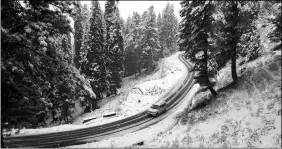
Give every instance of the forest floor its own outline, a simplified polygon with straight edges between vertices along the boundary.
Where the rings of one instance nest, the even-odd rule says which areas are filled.
[[[237,83],[232,83],[231,73],[229,64],[219,72],[218,78],[218,83],[215,87],[219,95],[212,97],[208,91],[196,93],[199,88],[198,84],[195,85],[182,102],[175,109],[171,111],[165,119],[156,124],[142,130],[120,136],[114,137],[96,142],[73,146],[68,146],[78,148],[111,147],[124,148],[122,147],[147,148],[190,148],[215,147],[219,148],[224,147],[259,147],[268,148],[273,147],[277,148],[281,147],[281,51],[274,53],[269,53],[253,61],[238,67],[238,73],[239,79]]]
[[[180,61],[178,57],[182,52],[176,52],[176,53],[166,58],[164,58],[159,61],[157,69],[149,74],[147,74],[144,72],[140,75],[123,78],[122,87],[118,90],[118,95],[105,98],[99,101],[98,104],[99,109],[97,109],[92,112],[84,114],[78,118],[71,124],[65,124],[51,127],[35,129],[12,129],[11,131],[2,133],[5,135],[22,135],[37,134],[71,130],[89,127],[103,124],[107,123],[128,117],[141,112],[147,109],[154,103],[159,100],[161,100],[171,92],[175,88],[180,85],[183,81],[188,72],[185,65]],[[109,112],[115,112],[117,116],[106,118],[104,118],[103,115]],[[83,124],[83,119],[89,117],[97,117],[95,119]]]

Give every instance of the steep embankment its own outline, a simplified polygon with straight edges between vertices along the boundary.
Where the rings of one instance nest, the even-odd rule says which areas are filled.
[[[145,143],[143,147],[194,147],[192,148],[202,147],[281,147],[281,52],[280,55],[269,54],[245,65],[246,70],[242,73],[239,73],[240,78],[237,84],[231,84],[230,68],[225,68],[220,71],[218,79],[220,83],[217,86],[219,94],[217,97],[210,97],[208,92],[200,93],[197,95],[190,101],[192,106],[200,100],[205,101],[191,111],[186,113],[179,124],[173,128],[168,132],[163,134],[149,142]]]

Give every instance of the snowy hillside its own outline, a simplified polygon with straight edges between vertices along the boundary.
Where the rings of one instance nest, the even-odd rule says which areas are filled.
[[[34,129],[24,129],[18,130],[12,129],[11,135],[32,134],[45,133],[70,130],[82,128],[99,125],[118,120],[141,112],[147,109],[155,102],[159,100],[163,100],[162,96],[163,97],[170,93],[170,89],[171,90],[178,87],[185,78],[188,72],[185,65],[180,61],[178,57],[182,52],[177,52],[171,56],[163,59],[159,61],[158,67],[156,71],[148,75],[142,75],[136,78],[134,76],[128,77],[123,79],[123,85],[119,91],[119,95],[115,96],[108,97],[100,101],[99,104],[100,108],[91,113],[87,113],[80,117],[72,124],[67,124],[48,128]],[[108,111],[117,113],[116,117],[108,118],[103,118],[103,114],[110,112]],[[94,116],[98,118],[83,124],[82,122],[83,118],[91,117]]]

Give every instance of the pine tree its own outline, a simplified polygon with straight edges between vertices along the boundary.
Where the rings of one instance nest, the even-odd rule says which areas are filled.
[[[233,81],[235,82],[239,79],[238,78],[236,70],[236,60],[239,53],[239,49],[238,45],[241,37],[244,32],[244,21],[242,21],[244,17],[242,11],[242,6],[243,6],[245,2],[233,1],[221,1],[223,2],[218,2],[218,5],[223,13],[224,18],[223,16],[224,25],[222,29],[221,30],[221,37],[223,41],[224,45],[223,46],[227,49],[226,53],[227,53],[231,60],[231,72]]]
[[[80,53],[82,46],[83,32],[83,28],[82,21],[83,23],[82,10],[82,6],[79,0],[78,3],[77,1],[78,7],[76,9],[76,15],[74,19],[74,38],[75,50],[74,48],[75,52],[74,63],[77,69],[78,68],[80,67],[80,63],[79,63],[81,60]]]
[[[181,16],[185,18],[183,20],[181,23],[181,37],[180,35],[181,40],[180,45],[186,52],[186,54],[189,59],[194,65],[191,71],[195,71],[194,79],[202,86],[206,86],[210,90],[212,94],[216,95],[217,94],[213,87],[214,83],[209,79],[215,76],[215,71],[213,67],[213,48],[210,42],[210,37],[212,25],[213,17],[212,18],[214,7],[210,1],[204,2],[206,1],[192,1],[190,4],[187,0],[186,2],[182,2],[182,7]],[[190,32],[190,36],[182,36],[187,34],[187,30]],[[188,42],[186,43],[182,41]]]
[[[104,37],[103,36],[104,32],[103,29],[103,25],[102,20],[103,22],[102,12],[98,1],[92,1],[92,14],[90,20],[90,26],[89,31],[87,35],[87,40],[85,44],[86,49],[86,62],[83,64],[85,65],[82,70],[83,73],[89,78],[92,89],[96,94],[98,99],[102,98],[101,97],[101,93],[106,90],[108,89],[108,84],[106,79],[107,77],[105,65]]]
[[[240,17],[245,21],[240,21],[245,23],[243,25],[243,33],[240,38],[240,40],[238,46],[238,53],[244,58],[246,62],[256,59],[259,55],[261,51],[260,36],[257,25],[258,18],[259,12],[259,2],[255,1],[250,1],[245,4],[245,11],[243,12],[243,16],[245,17]]]
[[[170,54],[168,52],[168,50],[164,42],[164,38],[162,37],[163,33],[162,35],[163,21],[163,19],[160,13],[158,15],[157,21],[157,25],[159,37],[160,45],[160,49],[159,56],[162,58],[166,55]]]
[[[148,11],[144,11],[141,17],[142,26],[145,26],[147,21],[148,15]]]
[[[68,64],[72,65],[73,57],[72,58],[73,53],[71,52],[73,52],[71,46],[71,39],[70,34],[66,35],[63,35],[62,38],[62,43],[61,45],[62,53],[64,53],[63,58],[61,58],[68,62]]]
[[[163,23],[163,19],[162,21],[163,18],[162,19],[161,14],[159,12],[157,19],[157,26],[160,31],[161,28]]]
[[[87,5],[88,4],[84,4],[84,7],[83,5],[81,12],[82,10],[82,21],[83,33],[82,44],[82,48],[84,48],[84,44],[89,31],[90,25],[90,18],[92,13],[92,9],[90,12]]]
[[[182,8],[180,11],[180,15],[182,18],[182,19],[179,24],[179,33],[178,37],[179,37],[178,41],[177,41],[180,48],[180,51],[186,51],[186,49],[189,49],[192,44],[188,37],[189,37],[192,31],[192,23],[193,19],[191,14],[192,10],[191,2],[187,1],[183,1],[180,3]]]
[[[279,49],[281,49],[282,47],[282,28],[281,24],[282,20],[281,12],[282,8],[281,10],[282,5],[281,3],[277,4],[279,5],[277,9],[278,9],[277,13],[275,14],[275,18],[269,19],[270,22],[275,25],[275,28],[269,36],[270,40],[273,42],[279,43],[275,48],[274,50]]]
[[[105,5],[105,11],[106,33],[106,56],[108,59],[106,63],[106,67],[111,75],[110,76],[110,89],[111,93],[115,94],[117,93],[117,89],[121,87],[121,79],[123,75],[124,71],[123,60],[124,58],[123,35],[121,28],[120,20],[119,11],[117,7],[116,1],[107,1]]]
[[[133,37],[132,37],[134,44],[134,72],[136,75],[137,71],[140,75],[141,71],[141,59],[142,49],[140,47],[140,41],[141,25],[141,16],[137,13],[139,12],[134,12],[133,15],[132,20],[134,27],[135,28],[133,28],[131,33]]]
[[[131,26],[131,18],[129,15],[126,21],[124,29],[125,28],[124,34],[127,35],[129,33]]]
[[[168,49],[164,49],[167,54],[166,55],[171,53],[174,52],[177,47],[174,45],[176,45],[178,28],[178,21],[176,16],[174,13],[174,7],[172,3],[171,6],[168,2],[167,4],[164,10],[163,9],[162,18],[162,25],[160,29],[160,42],[164,44],[164,48],[165,47]]]
[[[252,60],[259,56],[260,45],[260,41],[259,36],[256,25],[256,20],[257,22],[259,12],[258,10],[259,6],[258,2],[234,1],[222,1],[217,3],[217,5],[221,13],[222,11],[221,28],[217,32],[219,39],[217,42],[219,43],[218,46],[221,50],[221,55],[225,55],[227,58],[231,59],[231,72],[233,81],[236,82],[238,78],[236,70],[236,59],[239,54],[244,57],[247,61]]]
[[[44,126],[48,112],[52,112],[55,120],[59,121],[69,114],[61,103],[67,102],[67,105],[73,106],[72,102],[79,96],[83,94],[88,99],[87,91],[83,88],[87,84],[83,77],[79,75],[79,71],[69,64],[66,56],[70,53],[69,48],[69,37],[64,37],[69,35],[72,30],[66,15],[70,15],[72,11],[71,6],[71,2],[61,1],[42,1],[39,3],[36,1],[27,1],[26,9],[17,0],[13,1],[3,1],[1,4],[1,58],[1,84],[3,88],[1,88],[1,111],[2,115],[1,119],[3,123],[8,122],[10,127],[25,127],[32,125]],[[55,11],[50,9],[50,4],[59,9]],[[65,38],[65,41],[61,40]]]
[[[123,34],[123,38],[125,35],[125,23],[126,23],[124,19],[121,17],[119,17],[120,21],[121,29]]]
[[[148,13],[146,12],[144,12],[143,16],[142,16],[144,20],[143,24],[144,24],[143,29],[141,29],[141,44],[143,44],[139,46],[144,49],[142,56],[142,58],[143,66],[149,70],[149,71],[155,68],[157,62],[159,58],[159,54],[158,54],[160,50],[159,38],[157,29],[156,20],[156,15],[154,11],[154,7],[152,6],[148,9]]]
[[[84,4],[82,7],[81,11],[82,15],[82,22],[83,30],[85,33],[87,29],[88,30],[90,26],[90,25],[89,21],[91,16],[92,10],[93,9],[89,9],[91,10],[90,12],[87,4]]]
[[[130,75],[131,74],[136,74],[137,72],[141,73],[140,60],[141,50],[139,46],[139,45],[140,25],[141,21],[140,15],[136,12],[133,12],[133,16],[132,17],[128,23],[128,28],[129,32],[128,33],[125,37],[125,58],[124,62],[125,66],[125,72]]]

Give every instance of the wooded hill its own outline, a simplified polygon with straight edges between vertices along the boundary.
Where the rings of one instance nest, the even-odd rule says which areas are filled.
[[[91,9],[87,5],[83,5],[78,1],[59,1],[55,0],[47,1],[28,0],[24,1],[12,0],[7,1],[3,1],[1,5],[1,45],[1,88],[1,112],[2,128],[11,128],[34,127],[45,126],[46,119],[52,117],[53,124],[58,124],[69,122],[74,119],[70,115],[73,111],[77,102],[82,106],[87,107],[85,112],[95,109],[96,102],[104,97],[103,94],[112,95],[118,94],[118,90],[121,86],[122,77],[130,75],[137,75],[143,72],[150,72],[156,68],[157,62],[160,58],[167,56],[177,50],[177,38],[178,22],[175,14],[173,5],[167,4],[162,13],[156,15],[153,5],[141,15],[135,12],[125,21],[120,17],[118,6],[118,1],[107,1],[105,5],[105,11],[103,12],[98,1],[91,1]]]

